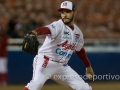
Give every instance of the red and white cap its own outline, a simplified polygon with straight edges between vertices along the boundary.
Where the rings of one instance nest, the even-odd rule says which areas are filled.
[[[66,10],[70,10],[75,11],[76,10],[75,6],[72,2],[68,1],[64,1],[63,3],[62,1],[60,8],[58,10],[59,13],[60,11],[65,9]]]

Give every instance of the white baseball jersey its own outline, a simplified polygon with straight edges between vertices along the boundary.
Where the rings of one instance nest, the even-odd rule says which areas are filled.
[[[71,90],[92,90],[92,88],[85,82],[84,81],[67,63],[71,56],[74,50],[79,51],[83,46],[83,36],[79,28],[74,24],[74,30],[73,30],[68,26],[65,25],[62,21],[63,20],[59,20],[55,22],[54,22],[49,25],[45,26],[48,27],[50,29],[51,33],[51,35],[47,35],[45,40],[43,44],[39,49],[38,54],[34,59],[33,64],[33,76],[31,81],[24,87],[27,87],[23,90],[41,90],[41,89],[45,82],[49,79],[51,79],[66,86],[71,88]],[[55,60],[56,62],[52,61]],[[73,77],[70,77],[68,76],[72,76]],[[76,75],[77,77],[76,79]],[[64,77],[65,76],[67,77]]]
[[[40,49],[39,47],[38,54],[43,54],[56,61],[61,62],[68,62],[68,61],[72,55],[72,53],[75,51],[73,50],[80,51],[83,46],[84,42],[83,39],[83,35],[80,29],[74,24],[74,30],[72,30],[69,26],[65,25],[61,19],[59,20],[54,22],[46,26],[47,27],[50,29],[51,33],[51,35],[47,35],[45,40],[42,46],[41,47]]]

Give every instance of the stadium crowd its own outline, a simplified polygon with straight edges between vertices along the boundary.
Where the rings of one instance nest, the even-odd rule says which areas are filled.
[[[22,38],[25,34],[31,30],[35,29],[36,27],[43,26],[49,24],[54,21],[59,19],[60,18],[60,14],[57,11],[61,2],[65,0],[0,0],[0,32],[2,29],[6,30],[8,35],[12,38]],[[71,1],[75,4],[77,9],[78,15],[77,15],[75,23],[79,26],[83,33],[85,38],[120,38],[120,0],[69,0]]]

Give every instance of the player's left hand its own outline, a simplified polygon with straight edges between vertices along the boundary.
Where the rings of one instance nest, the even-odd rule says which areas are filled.
[[[91,66],[90,66],[86,68],[86,74],[89,79],[93,79],[94,81],[94,72]]]
[[[23,40],[22,46],[22,50],[30,54],[37,54],[38,51],[39,41],[38,41],[36,33],[35,33],[31,31],[27,34],[26,34]]]

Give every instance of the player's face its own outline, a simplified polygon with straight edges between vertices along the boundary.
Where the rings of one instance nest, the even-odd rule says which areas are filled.
[[[65,22],[63,23],[67,25],[71,24],[72,20],[73,22],[74,16],[74,12],[69,10],[63,10],[61,11],[61,15],[62,21]]]

